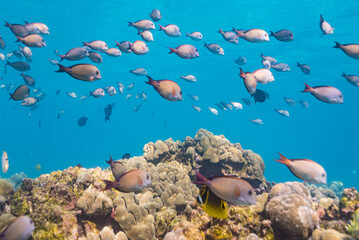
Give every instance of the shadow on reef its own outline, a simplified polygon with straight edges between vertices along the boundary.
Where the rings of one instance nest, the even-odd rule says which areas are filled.
[[[116,190],[103,191],[104,186],[103,179],[114,180],[111,169],[73,167],[43,175],[35,179],[25,178],[18,190],[14,191],[13,186],[5,180],[0,179],[0,232],[18,215],[28,215],[33,221],[36,227],[32,239],[129,240],[150,240],[154,239],[177,240],[208,240],[223,239],[234,240],[238,239],[253,240],[257,239],[300,240],[310,238],[314,240],[327,239],[355,239],[347,234],[358,237],[358,213],[353,214],[359,207],[359,195],[355,188],[344,188],[340,182],[333,182],[324,187],[294,182],[281,183],[272,185],[263,176],[265,168],[262,158],[250,150],[244,150],[239,143],[230,143],[223,135],[217,136],[201,128],[194,138],[188,137],[182,142],[169,140],[145,144],[143,156],[120,160],[127,170],[144,169],[151,177],[152,185],[139,192],[123,193]],[[194,170],[198,170],[206,176],[223,175],[235,175],[246,179],[257,188],[257,204],[249,206],[228,206],[228,219],[222,220],[212,218],[197,204],[196,199],[199,194],[199,188],[190,181],[194,174]]]

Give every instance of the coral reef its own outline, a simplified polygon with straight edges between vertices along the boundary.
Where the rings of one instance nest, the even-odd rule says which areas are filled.
[[[347,234],[354,236],[358,233],[358,209],[354,216],[354,212],[359,206],[358,192],[353,188],[342,190],[341,182],[335,182],[326,187],[320,187],[295,182],[281,183],[273,186],[267,182],[263,175],[265,168],[262,158],[250,150],[244,150],[239,143],[232,144],[223,135],[217,136],[201,128],[194,138],[188,137],[182,142],[170,139],[146,144],[144,148],[144,155],[128,159],[118,160],[127,170],[144,169],[152,179],[152,184],[138,192],[123,193],[114,189],[103,191],[105,185],[102,180],[115,180],[110,169],[73,167],[43,175],[35,179],[23,178],[22,174],[14,176],[13,182],[18,182],[13,186],[18,187],[21,178],[21,187],[14,192],[14,187],[5,180],[0,180],[0,232],[18,215],[28,215],[33,221],[36,227],[32,239],[129,240],[175,239],[180,240],[226,240],[321,239],[351,239]],[[235,175],[244,178],[257,188],[257,204],[250,206],[228,206],[228,220],[212,219],[196,202],[200,189],[190,181],[197,169],[207,176],[220,175]]]
[[[353,218],[347,226],[347,228],[346,226],[348,232],[353,236],[357,238],[359,238],[359,207],[355,212]]]
[[[25,173],[21,172],[20,173],[16,173],[9,178],[7,180],[12,184],[14,189],[16,190],[19,189],[22,183],[23,179],[27,178],[27,175]]]

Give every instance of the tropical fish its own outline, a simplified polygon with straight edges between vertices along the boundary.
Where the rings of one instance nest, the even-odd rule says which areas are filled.
[[[117,92],[115,88],[116,87],[111,86],[103,88],[107,91],[106,92],[109,96],[113,96],[117,94]]]
[[[126,95],[126,99],[130,99],[132,97],[133,93],[130,93]]]
[[[29,35],[30,34],[28,29],[24,26],[19,24],[11,24],[5,21],[5,27],[9,27],[13,34],[18,37],[24,37]]]
[[[80,60],[84,58],[89,56],[89,53],[87,49],[83,47],[79,47],[71,49],[64,55],[57,55],[61,58],[60,62],[61,61],[64,59],[73,61],[76,60]]]
[[[187,76],[182,76],[179,78],[183,79],[188,82],[196,82],[196,80],[195,76],[191,75],[185,75]]]
[[[289,117],[289,112],[286,110],[281,110],[275,109],[276,112],[280,115],[287,117]]]
[[[231,101],[231,103],[236,110],[241,109],[243,109],[243,107],[241,103],[237,102],[235,102]]]
[[[164,98],[170,101],[181,101],[183,100],[182,93],[181,89],[178,84],[170,80],[153,80],[151,77],[147,76],[149,80],[150,81],[146,82],[148,84],[154,87],[157,92]]]
[[[310,73],[310,69],[309,65],[305,64],[300,64],[298,61],[297,63],[297,67],[299,67],[304,74],[309,75]]]
[[[7,60],[6,65],[9,65],[14,69],[21,72],[29,71],[31,69],[29,64],[25,62],[8,62]]]
[[[192,105],[193,109],[198,112],[201,112],[202,111],[200,107]]]
[[[30,47],[36,47],[38,48],[47,46],[45,41],[40,35],[36,34],[30,34],[32,35],[28,35],[22,38],[17,36],[17,41],[15,42],[21,42],[27,46]]]
[[[123,159],[130,159],[131,158],[131,154],[129,153],[124,153],[122,157],[120,158]]]
[[[155,26],[153,22],[149,20],[140,20],[136,22],[129,22],[128,20],[128,26],[132,26],[136,28],[138,30],[154,30],[155,28]]]
[[[5,174],[8,171],[9,167],[9,163],[8,156],[7,152],[3,151],[1,159],[2,161],[2,170]]]
[[[31,24],[37,28],[38,28],[40,32],[39,34],[45,35],[49,35],[50,34],[48,26],[43,23],[30,23]],[[30,24],[27,22],[25,21],[25,24]]]
[[[248,121],[250,121],[255,124],[258,125],[263,125],[263,121],[260,119],[251,119]]]
[[[270,65],[275,65],[277,64],[277,60],[274,58],[270,56],[264,56],[262,52],[260,56],[261,57],[263,61],[269,61],[270,63]]]
[[[214,115],[218,115],[218,110],[214,108],[209,107],[209,109]]]
[[[256,89],[256,92],[253,94],[252,95],[253,99],[254,97],[255,103],[260,102],[262,103],[263,102],[267,99],[269,99],[269,94],[266,92],[259,89]]]
[[[278,63],[274,65],[271,65],[271,69],[272,68],[277,71],[282,72],[289,72],[290,70],[290,68],[288,64],[282,63]]]
[[[85,116],[81,117],[78,119],[78,126],[82,127],[85,126],[88,120],[89,119]]]
[[[141,109],[142,105],[143,104],[140,104],[138,105],[133,108],[133,112],[137,112]]]
[[[58,112],[57,117],[59,120],[60,118],[64,113],[64,110],[60,110],[62,111]]]
[[[294,40],[293,35],[293,33],[289,30],[283,29],[285,30],[281,30],[274,33],[275,32],[270,31],[270,36],[272,36],[276,38],[277,40],[285,42],[293,41]]]
[[[190,33],[186,33],[186,37],[189,37],[193,40],[198,41],[203,40],[203,35],[199,32],[191,32],[193,33],[188,34]]]
[[[29,34],[40,34],[40,29],[35,25],[31,23],[29,23],[25,21],[24,20],[25,24],[23,25],[29,32]]]
[[[250,100],[251,99],[243,98],[242,99],[242,100],[245,104],[249,106],[252,105],[252,104]]]
[[[154,41],[153,34],[148,30],[146,30],[142,32],[140,31],[139,30],[137,34],[141,36],[144,41],[148,42],[152,42]]]
[[[133,82],[133,83],[127,86],[127,91],[128,91],[132,90],[133,86],[134,88],[135,82]]]
[[[95,40],[93,41],[86,43],[88,42],[82,42],[84,46],[86,46],[92,49],[93,50],[102,52],[106,52],[108,49],[108,45],[103,41],[99,40]]]
[[[69,92],[65,94],[72,98],[77,98],[77,94],[73,92]]]
[[[24,56],[22,52],[18,50],[15,50],[12,52],[14,56],[16,56],[19,60],[23,60],[22,59]]]
[[[157,22],[162,19],[162,17],[160,11],[157,9],[153,9],[155,10],[151,10],[153,11],[149,14],[151,18],[154,22]]]
[[[20,75],[23,77],[24,81],[26,84],[27,85],[31,87],[34,87],[35,85],[35,80],[30,76],[26,75],[23,73]]]
[[[240,67],[240,72],[239,76],[243,79],[244,84],[247,90],[250,94],[254,94],[256,91],[257,82],[253,74],[249,72],[244,72]]]
[[[88,58],[93,62],[98,63],[102,63],[102,58],[100,54],[96,52],[92,51],[88,53],[90,54],[89,55]]]
[[[98,88],[93,91],[91,92],[90,90],[90,95],[96,98],[100,98],[104,96],[105,96],[105,92],[102,88]]]
[[[56,64],[59,66],[59,70],[55,72],[65,72],[67,73],[74,78],[79,80],[92,82],[93,81],[101,79],[101,75],[100,72],[96,66],[89,64],[79,64],[68,67],[64,67],[64,66],[60,64]]]
[[[192,100],[197,101],[199,100],[199,97],[195,95],[188,94],[188,95]]]
[[[250,42],[255,43],[260,43],[269,41],[269,37],[267,32],[263,30],[259,29],[251,29],[244,32],[239,31],[234,29],[234,30],[237,34],[237,36],[242,38]]]
[[[308,108],[309,106],[308,102],[304,101],[299,101],[299,103],[303,106],[301,107]]]
[[[20,216],[10,223],[3,231],[0,235],[0,239],[5,240],[25,240],[29,239],[32,235],[32,233],[35,229],[34,223],[32,221],[28,216]]]
[[[204,185],[200,188],[200,193],[197,199],[197,201],[202,209],[208,214],[212,217],[222,219],[226,219],[228,218],[227,211],[228,211],[227,202],[224,201],[218,197],[210,190],[208,186]]]
[[[117,161],[113,161],[112,157],[110,155],[110,159],[109,161],[105,161],[111,166],[111,170],[113,175],[115,179],[117,179],[126,172],[126,170],[124,166],[121,162]]]
[[[11,100],[12,99],[16,101],[21,100],[22,100],[29,96],[30,95],[30,91],[28,86],[24,85],[20,85],[14,92],[15,93],[10,93]]]
[[[130,73],[132,73],[137,76],[142,76],[147,75],[147,71],[143,68],[137,68],[133,70],[130,70]]]
[[[110,104],[109,103],[105,109],[104,108],[105,116],[105,122],[109,121],[110,119],[110,117],[112,113],[112,105]]]
[[[1,36],[0,34],[0,49],[4,50],[6,46],[6,44],[2,37]]]
[[[204,47],[205,47],[211,52],[218,55],[224,55],[224,50],[217,44],[211,43],[213,44],[208,44],[204,43]]]
[[[124,86],[122,83],[118,82],[117,81],[119,93],[122,94],[123,94]]]
[[[274,81],[274,77],[271,71],[267,69],[258,69],[252,73],[258,83],[266,84]]]
[[[334,48],[338,48],[342,50],[345,54],[353,58],[358,59],[359,59],[359,44],[345,44],[343,45],[337,42],[335,42],[336,46],[335,44]]]
[[[244,57],[239,57],[236,61],[235,59],[235,63],[239,65],[243,65],[246,64],[246,58]]]
[[[355,86],[359,86],[359,76],[353,75],[348,75],[344,73],[342,73],[342,76],[350,83]]]
[[[121,51],[119,49],[115,48],[110,48],[106,51],[104,52],[109,56],[116,57],[121,56]]]
[[[132,43],[128,41],[123,41],[120,43],[119,44],[116,40],[116,45],[120,50],[122,52],[126,53],[130,53],[132,52],[131,47],[132,49]]]
[[[146,43],[142,41],[138,41],[140,40],[136,41],[132,44],[131,48],[132,52],[136,54],[137,55],[143,55],[147,53],[148,51],[149,53],[149,49]]]
[[[321,13],[320,18],[320,28],[323,33],[323,35],[326,35],[333,34],[333,30],[336,28],[332,28],[330,24],[326,21],[323,18]]]
[[[21,104],[23,106],[32,106],[36,104],[37,103],[37,99],[33,97],[28,97],[24,99],[23,100]]]
[[[165,32],[167,36],[173,37],[177,38],[175,37],[180,37],[181,35],[180,29],[177,25],[171,24],[167,24],[169,25],[163,26],[159,25],[160,28],[159,31],[163,31]]]
[[[228,31],[224,32],[220,27],[218,33],[220,33],[224,39],[225,40],[233,44],[238,44],[238,36],[236,34],[231,31]]]
[[[115,181],[103,180],[106,185],[104,189],[105,190],[109,190],[113,188],[117,189],[119,191],[127,193],[130,192],[135,192],[140,190],[150,185],[151,183],[151,179],[148,173],[145,171],[141,169],[134,169],[123,174],[118,178]]]
[[[41,170],[41,165],[39,164],[38,163],[35,167],[36,170],[39,171]]]
[[[232,204],[237,205],[251,205],[256,203],[256,196],[255,192],[253,188],[249,183],[244,180],[234,176],[223,176],[208,178],[206,178],[201,174],[197,171],[195,171],[197,178],[197,180],[193,183],[201,185],[206,185],[216,196],[225,201]]]
[[[199,53],[196,47],[193,46],[188,44],[184,44],[179,46],[174,49],[169,47],[170,51],[169,54],[174,53],[180,57],[186,59],[192,59],[198,57],[199,57]]]
[[[283,98],[287,104],[293,107],[295,106],[295,101],[293,99],[289,98],[288,98],[284,96],[284,98]]]
[[[297,177],[301,179],[310,183],[317,184],[327,184],[327,176],[326,172],[322,166],[315,162],[311,160],[305,159],[288,159],[282,155],[283,154],[277,153],[280,155],[280,159],[275,161],[286,165],[291,172]]]
[[[32,61],[32,52],[30,48],[26,46],[22,47],[24,46],[19,45],[19,49],[25,57],[26,59],[26,61],[31,63]]]
[[[309,92],[319,100],[320,100],[327,103],[336,104],[342,104],[343,102],[343,94],[336,88],[329,86],[323,86],[311,87],[305,83],[305,89],[301,92]]]

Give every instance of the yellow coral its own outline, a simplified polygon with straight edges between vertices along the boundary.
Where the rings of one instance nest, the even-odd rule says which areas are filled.
[[[355,237],[359,237],[359,207],[355,212],[353,216],[353,220],[351,220],[349,224],[348,224],[346,228],[347,228],[347,230],[351,235]]]

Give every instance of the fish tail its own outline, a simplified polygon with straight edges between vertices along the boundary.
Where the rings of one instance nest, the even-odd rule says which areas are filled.
[[[260,55],[260,57],[262,57],[263,59],[264,56],[262,52]]]
[[[240,31],[234,30],[237,35],[237,36],[242,38],[245,34]]]
[[[204,41],[204,47],[208,47],[208,43],[207,45]]]
[[[188,33],[187,32],[185,37],[189,37],[191,35]]]
[[[160,25],[158,26],[160,27],[159,31],[164,31],[165,29],[166,28]]]
[[[241,69],[243,68],[238,68],[240,69],[240,73],[239,76],[243,78],[245,77],[245,74],[243,70]]]
[[[105,162],[112,166],[113,164],[112,156],[110,154],[110,160],[108,161]]]
[[[151,77],[147,75],[147,76],[149,80],[150,81],[146,82],[148,84],[152,86],[157,86],[157,82],[151,78]]]
[[[321,24],[324,20],[322,16],[322,14],[320,14],[320,22]]]
[[[308,85],[309,84],[304,83],[305,85],[305,89],[301,92],[312,92],[313,90],[313,88]]]
[[[21,42],[21,41],[23,38],[16,36],[14,36],[18,39],[14,42]]]
[[[9,100],[11,100],[13,95],[12,93],[9,93],[10,97]]]
[[[10,65],[12,64],[8,61],[7,60],[5,65]]]
[[[292,162],[280,153],[278,151],[278,153],[280,157],[280,159],[276,160],[275,158],[275,162],[276,161],[283,164],[287,166]]]
[[[343,46],[341,44],[335,41],[334,43],[337,45],[333,46],[333,48],[341,48]]]
[[[169,54],[174,53],[178,50],[173,48],[168,47],[170,50]]]
[[[89,46],[89,44],[85,42],[82,42],[83,46]]]
[[[207,186],[211,185],[208,179],[205,177],[200,173],[198,172],[200,171],[193,171],[196,173],[196,177],[197,177],[196,181],[193,181],[194,184],[203,185],[207,185]]]
[[[270,35],[268,36],[274,36],[274,34],[271,30],[270,32]]]
[[[139,29],[137,35],[141,35],[141,33]]]
[[[133,26],[135,24],[131,23],[133,22],[127,21],[128,22],[128,26]]]
[[[6,21],[5,20],[5,25],[3,26],[9,27],[12,25]]]
[[[115,43],[116,41],[116,46],[120,46],[120,42],[119,44],[116,40]]]
[[[65,55],[58,55],[61,59],[60,58],[60,63],[65,57]]]
[[[301,64],[298,62],[296,62],[298,67],[300,67]]]
[[[57,63],[58,67],[59,65],[59,70],[57,71],[54,72],[67,72],[67,67],[66,67],[62,65]]]
[[[224,33],[221,29],[220,27],[218,33],[224,34],[222,33]]]
[[[106,185],[104,189],[103,189],[104,191],[109,190],[115,187],[116,187],[117,183],[118,182],[106,180],[102,180]]]
[[[341,76],[346,77],[347,75],[343,72]]]

